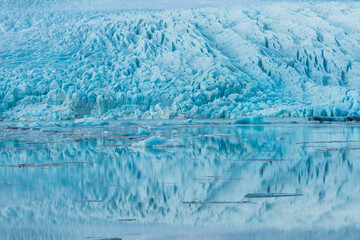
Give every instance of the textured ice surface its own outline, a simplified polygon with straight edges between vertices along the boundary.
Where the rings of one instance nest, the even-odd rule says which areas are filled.
[[[256,125],[235,125],[225,121],[207,122],[196,121],[185,125],[179,120],[167,125],[152,121],[120,122],[111,121],[109,125],[95,126],[71,126],[69,122],[57,122],[50,124],[25,122],[21,124],[2,121],[0,129],[0,235],[12,239],[38,239],[41,235],[46,239],[73,239],[77,237],[121,237],[125,239],[162,239],[154,236],[162,235],[163,239],[175,239],[172,234],[179,234],[181,239],[269,239],[269,235],[279,233],[279,237],[272,235],[271,239],[341,239],[340,235],[347,239],[359,239],[360,212],[360,164],[359,160],[360,146],[360,124],[315,124],[307,122],[300,124],[279,123]],[[228,231],[241,231],[231,237],[217,237],[209,232],[200,233],[203,226],[224,234]],[[180,229],[187,226],[198,226],[193,232],[197,234],[184,237],[186,232]],[[166,235],[165,228],[156,230],[158,225],[175,227]],[[147,129],[148,135],[143,135],[139,129]],[[243,238],[238,237],[240,233],[245,234]],[[252,238],[246,236],[247,230]],[[142,147],[133,147],[138,143]]]
[[[76,9],[87,10],[102,10],[106,9],[110,10],[117,9],[163,9],[186,8],[202,7],[221,6],[227,6],[241,3],[250,2],[256,2],[249,0],[223,0],[221,1],[213,0],[147,0],[1,0],[0,5],[3,9],[22,9],[24,8],[32,10],[40,7],[43,9],[72,10]]]
[[[230,8],[219,8],[131,11],[83,10],[79,7],[69,10],[33,8],[29,10],[25,7],[15,11],[5,8],[0,11],[0,119],[71,119],[92,116],[105,120],[114,119],[221,118],[235,118],[248,115],[279,116],[335,116],[358,115],[360,108],[359,82],[360,68],[360,3],[287,3],[253,4]]]

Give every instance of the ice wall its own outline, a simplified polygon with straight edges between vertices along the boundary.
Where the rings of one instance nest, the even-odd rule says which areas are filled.
[[[105,119],[198,118],[233,118],[250,115],[297,117],[310,116],[336,116],[357,115],[360,109],[359,103],[360,15],[360,3],[283,3],[262,5],[247,5],[231,8],[217,8],[133,11],[118,10],[114,11],[62,10],[30,10],[22,9],[17,11],[5,10],[0,11],[0,119],[8,120],[21,119],[74,119],[89,115]]]

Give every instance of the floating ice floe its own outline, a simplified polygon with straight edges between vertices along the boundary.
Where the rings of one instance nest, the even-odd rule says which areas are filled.
[[[184,144],[174,139],[168,139],[164,137],[156,136],[152,136],[142,141],[135,143],[131,145],[134,148],[141,148],[139,149],[150,148],[162,149],[175,148],[182,147],[185,145]]]
[[[194,123],[193,122],[193,120],[191,119],[187,119],[183,121],[182,124],[186,125]]]
[[[167,139],[163,137],[156,136],[152,136],[152,137],[146,139],[142,141],[132,144],[132,147],[135,148],[152,148],[158,146],[164,145],[166,143]]]
[[[139,127],[138,130],[138,134],[141,135],[149,135],[149,133],[146,129],[142,128]]]
[[[249,117],[238,119],[233,122],[233,124],[260,124],[264,123],[264,121],[263,117],[259,116],[261,117]]]
[[[81,126],[94,126],[105,125],[109,125],[109,123],[105,121],[95,118],[91,117],[90,117],[87,118],[77,119],[76,118],[75,123]]]

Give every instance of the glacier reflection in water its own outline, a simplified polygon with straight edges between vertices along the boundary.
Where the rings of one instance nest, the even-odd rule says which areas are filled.
[[[265,239],[268,234],[279,235],[276,239],[286,239],[301,235],[304,239],[319,238],[335,239],[346,235],[350,240],[359,238],[360,213],[360,124],[314,124],[310,123],[292,124],[276,121],[272,124],[254,125],[235,125],[223,121],[183,123],[179,121],[161,122],[154,121],[124,122],[117,121],[104,126],[79,127],[68,122],[48,123],[0,123],[0,234],[6,239],[69,239],[95,238],[150,239],[154,236],[158,239],[175,238],[183,239],[185,231],[193,234],[185,239],[210,238],[212,230],[228,239]]]

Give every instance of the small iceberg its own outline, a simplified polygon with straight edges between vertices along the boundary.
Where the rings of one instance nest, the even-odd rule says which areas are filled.
[[[139,127],[138,130],[138,135],[149,135],[149,133],[146,129]]]
[[[238,119],[233,122],[233,124],[260,124],[264,123],[264,120],[262,116],[257,116],[259,117],[249,117]]]
[[[193,120],[191,119],[187,119],[183,121],[182,124],[185,125],[192,124],[193,122]]]
[[[141,149],[148,148],[154,148],[159,149],[174,148],[182,147],[185,145],[174,139],[167,139],[163,137],[157,136],[153,136],[142,141],[132,144],[132,147],[135,148],[143,148]]]
[[[84,118],[75,120],[75,123],[81,126],[94,126],[109,125],[109,123],[105,121],[92,117],[87,117],[89,118]]]
[[[132,144],[132,147],[135,148],[152,148],[160,145],[164,145],[166,142],[166,138],[157,136],[152,136],[154,137],[151,137],[142,141]]]

